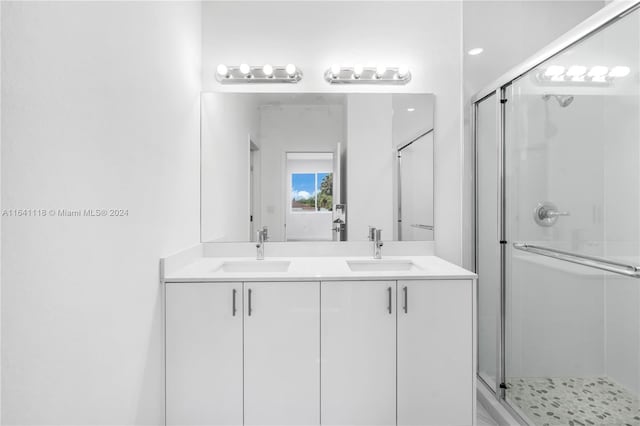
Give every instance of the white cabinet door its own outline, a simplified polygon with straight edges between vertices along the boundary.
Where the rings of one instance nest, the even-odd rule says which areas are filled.
[[[245,284],[244,335],[244,398],[245,425],[290,425],[303,426],[320,424],[319,403],[320,381],[320,367],[319,363],[320,347],[319,301],[320,284],[316,282],[270,282],[250,283]]]
[[[368,425],[396,425],[396,312],[395,307],[396,281],[350,281],[346,282],[321,282],[321,349],[322,353],[321,390],[321,417],[323,425]]]
[[[398,379],[398,426],[419,425],[448,425],[473,425],[473,314],[472,281],[454,280],[426,280],[422,281],[398,281]]]
[[[242,283],[167,283],[166,291],[166,425],[243,425],[242,366]],[[233,305],[234,296],[236,304],[235,313]]]

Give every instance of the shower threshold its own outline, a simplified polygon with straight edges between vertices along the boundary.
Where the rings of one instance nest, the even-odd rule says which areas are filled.
[[[604,425],[629,426],[640,426],[640,398],[627,389],[606,377],[544,377],[542,378],[512,378],[508,381],[507,400],[524,414],[528,420],[537,426],[554,426],[559,425],[582,426],[600,426]]]

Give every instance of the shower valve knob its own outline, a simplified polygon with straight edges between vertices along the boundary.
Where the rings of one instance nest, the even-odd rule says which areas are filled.
[[[560,216],[569,216],[570,213],[566,211],[559,211],[554,203],[546,201],[538,204],[534,211],[534,219],[537,224],[544,227],[549,227],[554,225]]]

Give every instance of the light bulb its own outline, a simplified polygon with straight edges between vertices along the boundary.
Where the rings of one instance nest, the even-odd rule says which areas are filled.
[[[386,72],[386,70],[387,70],[385,66],[380,66],[380,65],[376,67],[376,76],[377,78],[381,78]]]
[[[289,76],[294,76],[296,73],[296,66],[293,64],[287,64],[285,68],[285,70]]]
[[[262,69],[264,74],[268,77],[272,77],[273,75],[273,67],[269,64],[265,64]]]
[[[609,70],[608,67],[602,66],[593,66],[589,71],[588,76],[596,78],[601,77],[602,77],[607,74]]]
[[[357,78],[359,78],[364,70],[364,69],[363,65],[359,64],[355,64],[353,68],[354,77]]]
[[[228,68],[227,66],[223,64],[219,64],[216,70],[218,75],[225,77],[228,75]]]
[[[245,63],[244,63],[240,65],[239,69],[242,74],[246,76],[250,73],[250,69],[251,70],[249,65]]]
[[[630,68],[625,66],[617,66],[613,68],[612,68],[608,75],[611,77],[623,77],[627,76],[630,72]]]
[[[341,69],[340,65],[336,64],[332,64],[330,70],[331,75],[335,78],[339,77],[339,75],[341,71]]]
[[[576,65],[569,67],[569,68],[565,74],[569,77],[578,77],[582,76],[587,73],[587,68],[584,66],[581,66]]]
[[[565,70],[565,66],[553,65],[548,67],[545,71],[544,75],[548,77],[554,77],[559,76],[563,74]]]
[[[401,65],[398,69],[397,74],[398,72],[398,77],[402,78],[406,76],[409,72],[408,66],[404,65]]]
[[[411,107],[407,108],[407,111],[410,112],[414,112],[415,110],[415,108],[414,107]]]
[[[474,56],[479,54],[483,52],[483,48],[473,48],[468,51],[468,54]]]

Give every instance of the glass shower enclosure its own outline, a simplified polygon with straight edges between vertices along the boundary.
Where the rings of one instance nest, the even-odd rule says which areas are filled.
[[[640,5],[636,2],[611,3],[586,24],[473,98],[476,163],[476,271],[478,275],[478,377],[513,414],[528,424],[540,425],[640,425]]]

